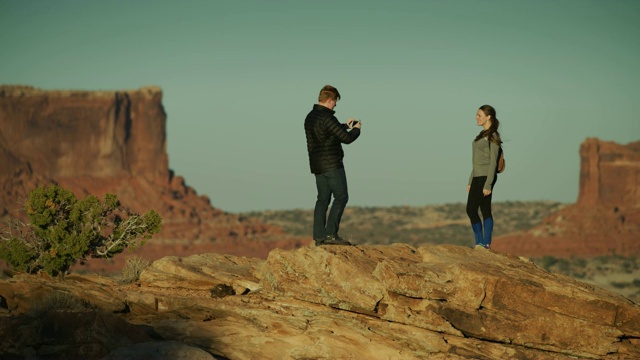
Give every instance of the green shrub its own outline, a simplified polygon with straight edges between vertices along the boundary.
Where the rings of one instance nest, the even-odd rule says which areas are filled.
[[[107,194],[102,203],[96,196],[90,195],[79,201],[71,191],[55,185],[37,188],[30,192],[25,207],[30,223],[26,225],[16,220],[0,231],[0,257],[16,270],[32,273],[43,271],[55,276],[64,274],[77,261],[84,261],[87,257],[102,258],[110,258],[128,248],[135,249],[160,230],[162,226],[162,219],[153,209],[141,215],[130,212],[122,207],[115,195]]]

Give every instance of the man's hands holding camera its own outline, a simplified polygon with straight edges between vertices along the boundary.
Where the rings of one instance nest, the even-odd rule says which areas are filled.
[[[361,129],[361,124],[362,124],[361,120],[356,120],[353,118],[349,118],[349,119],[347,122],[347,126],[351,129],[356,128]]]

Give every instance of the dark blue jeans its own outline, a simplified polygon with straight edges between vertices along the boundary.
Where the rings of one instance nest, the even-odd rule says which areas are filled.
[[[317,190],[317,199],[314,211],[313,235],[314,239],[322,239],[329,235],[337,235],[341,219],[348,200],[348,190],[345,170],[343,168],[329,171],[325,173],[315,175]],[[327,212],[331,199],[332,194],[334,198],[328,218]]]

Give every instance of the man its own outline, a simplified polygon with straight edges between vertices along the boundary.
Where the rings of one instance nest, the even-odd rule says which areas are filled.
[[[348,200],[348,193],[346,177],[343,162],[344,155],[341,144],[350,144],[359,137],[361,129],[361,122],[350,118],[346,124],[341,124],[334,115],[334,109],[340,97],[338,90],[333,86],[327,85],[321,89],[317,102],[307,116],[304,123],[311,172],[315,175],[317,191],[317,199],[314,212],[313,237],[316,245],[352,245],[349,241],[342,239],[338,234],[340,222]],[[328,218],[327,213],[332,194],[334,198]]]

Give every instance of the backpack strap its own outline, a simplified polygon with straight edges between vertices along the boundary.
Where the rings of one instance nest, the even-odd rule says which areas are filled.
[[[501,163],[501,154],[502,150],[500,146],[496,162],[495,174],[500,173],[504,170],[504,159],[502,159],[502,164]],[[487,137],[488,145],[490,153],[491,153],[491,142],[489,138],[490,137]],[[500,169],[501,165],[502,165],[502,169]]]

